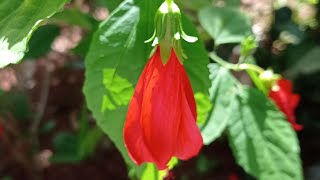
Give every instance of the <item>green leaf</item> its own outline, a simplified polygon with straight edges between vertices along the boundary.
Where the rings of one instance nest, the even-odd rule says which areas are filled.
[[[195,98],[197,106],[197,112],[198,116],[197,119],[197,123],[201,125],[205,120],[209,111],[210,111],[211,105],[208,95],[208,88],[210,87],[209,72],[207,66],[209,60],[205,49],[204,44],[201,40],[196,41],[198,42],[193,43],[189,43],[185,41],[182,42],[182,46],[185,54],[187,55],[187,59],[184,61],[184,65],[188,74],[188,76],[191,82],[193,90],[195,94]],[[182,21],[185,32],[189,35],[196,37],[198,36],[196,29],[192,23],[184,16],[182,16]]]
[[[154,29],[154,15],[163,0],[152,0],[138,1],[128,0],[123,3],[111,14],[109,18],[101,24],[93,37],[91,45],[86,58],[86,77],[84,87],[84,92],[89,108],[92,112],[102,130],[109,136],[123,156],[127,164],[134,168],[136,166],[129,157],[123,141],[123,127],[126,115],[128,105],[139,77],[144,67],[150,56],[152,48],[151,44],[146,44],[143,42],[152,36]],[[208,60],[203,44],[200,41],[193,44],[183,44],[188,59],[184,63],[191,81],[194,91],[200,93],[207,94],[207,89],[209,85],[207,66]],[[188,21],[184,18],[184,26],[187,32],[192,35],[197,35],[195,27]]]
[[[201,133],[203,138],[204,144],[208,145],[220,136],[225,129],[228,123],[230,116],[228,115],[232,114],[230,106],[230,102],[233,100],[235,92],[235,81],[236,81],[228,69],[221,67],[216,64],[209,64],[210,74],[210,79],[212,80],[212,84],[209,90],[210,95],[210,99],[213,104],[209,117],[206,123],[201,127]]]
[[[29,105],[28,99],[25,94],[24,94],[20,92],[5,92],[1,90],[0,91],[0,114],[8,115],[6,114],[9,112],[11,112],[15,119],[18,120],[24,121],[29,120],[32,116],[33,114],[30,108],[30,103]]]
[[[54,40],[60,33],[60,29],[58,26],[54,25],[47,25],[39,27],[36,31],[35,29],[35,31],[29,42],[29,49],[25,56],[24,55],[24,59],[35,59],[40,57],[46,54],[51,49],[51,45]]]
[[[287,76],[292,77],[290,78],[295,78],[300,75],[303,74],[310,74],[315,73],[320,71],[320,63],[319,59],[320,53],[320,47],[316,47],[306,50],[305,52],[300,52],[302,53],[297,56],[293,56],[297,54],[295,52],[291,57],[291,58],[295,58],[295,63],[285,72]]]
[[[229,120],[228,131],[229,141],[233,152],[238,163],[243,167],[245,171],[254,176],[260,180],[302,180],[301,163],[299,156],[300,150],[296,134],[284,116],[268,98],[256,89],[238,86],[237,94],[235,99],[232,103],[232,115]]]
[[[212,105],[208,95],[201,93],[197,93],[193,96],[195,97],[197,112],[197,124],[199,127],[203,126],[206,122],[209,110],[210,111],[212,107]]]
[[[113,11],[117,6],[119,6],[120,3],[124,1],[122,0],[96,0],[94,1],[95,5],[99,6],[103,6],[107,7],[109,11]]]
[[[93,127],[90,125],[89,118],[90,115],[86,107],[86,105],[84,105],[82,110],[80,114],[79,115],[79,124],[77,134],[78,148],[74,151],[82,158],[80,159],[84,159],[88,157],[94,153],[98,144],[101,140],[104,134],[100,128],[98,127]]]
[[[97,145],[100,141],[103,135],[103,133],[100,129],[96,127],[97,128],[92,128],[86,131],[85,136],[83,136],[83,135],[78,138],[78,144],[77,151],[82,160],[83,159],[89,156],[95,152]]]
[[[50,18],[50,22],[60,23],[78,26],[83,28],[86,29],[91,30],[96,23],[97,23],[95,19],[89,14],[84,13],[79,10],[80,9],[74,8],[72,9],[66,9],[62,11],[57,13]]]
[[[77,137],[75,134],[67,133],[60,133],[56,135],[53,141],[54,149],[55,153],[54,154],[50,160],[53,163],[76,163],[82,160],[81,159],[81,158],[77,152],[78,142]]]
[[[182,46],[185,54],[186,54],[187,58],[184,62],[184,65],[187,72],[192,85],[193,91],[196,93],[201,93],[205,95],[209,94],[208,93],[208,88],[210,87],[209,72],[207,66],[209,62],[209,59],[207,55],[207,52],[204,46],[204,42],[200,40],[199,40],[194,43],[190,43],[185,41],[182,42]],[[191,36],[198,37],[198,35],[197,31],[195,27],[190,20],[189,20],[184,16],[182,16],[183,29],[184,29],[187,34]]]
[[[194,10],[198,10],[204,7],[207,7],[211,5],[211,4],[210,0],[177,0],[175,1],[180,7]]]
[[[221,44],[232,43],[239,43],[243,41],[245,37],[251,34],[251,25],[250,18],[246,15],[240,12],[238,8],[222,7],[207,7],[200,10],[198,15],[200,22],[203,27],[207,32],[215,41],[215,45],[217,46]]]
[[[61,9],[68,0],[27,0],[23,1],[19,0],[13,0],[9,1],[4,1],[0,2],[0,63],[0,68],[6,66],[11,63],[15,64],[22,59],[27,49],[27,44],[33,32],[43,20],[53,15],[57,10]]]
[[[147,60],[152,47],[143,43],[153,32],[153,17],[157,8],[161,4],[160,0],[156,3],[148,1],[142,1],[138,4],[131,0],[128,0],[121,4],[110,16],[107,20],[102,23],[96,33],[94,34],[90,48],[86,58],[86,76],[84,90],[89,107],[97,121],[98,126],[109,136],[123,156],[127,164],[132,167],[136,167],[129,157],[123,141],[123,126],[125,119],[128,104],[131,98],[135,84]],[[144,12],[139,10],[143,8],[147,9]]]
[[[72,53],[79,56],[84,59],[90,47],[90,44],[93,37],[93,33],[92,31],[90,32],[84,37],[82,39],[76,47],[71,50]]]
[[[196,167],[197,172],[202,175],[206,173],[207,173],[214,168],[218,168],[217,163],[218,165],[218,162],[209,158],[204,154],[199,154],[197,158]]]
[[[130,159],[125,148],[122,135],[124,122],[128,104],[134,90],[134,84],[136,83],[149,54],[147,52],[152,49],[147,47],[143,42],[147,38],[148,34],[151,36],[152,32],[152,27],[148,26],[146,20],[139,23],[140,9],[142,5],[146,6],[148,1],[144,1],[139,7],[133,0],[128,0],[120,5],[110,16],[108,20],[104,21],[94,36],[88,53],[86,59],[86,77],[84,87],[84,91],[89,107],[97,121],[97,123],[102,129],[111,139],[124,157],[125,161],[132,166],[135,165]],[[149,15],[145,14],[141,17],[153,16],[153,14]],[[142,32],[138,34],[136,29],[140,29]],[[130,65],[134,63],[136,65]]]
[[[245,58],[247,58],[249,56],[253,55],[255,51],[258,46],[258,44],[255,38],[255,36],[247,36],[241,43],[240,51],[240,55]]]
[[[237,0],[225,0],[225,2],[228,7],[233,6],[239,8],[239,7],[241,3],[241,1]]]
[[[93,154],[96,149],[97,145],[100,141],[103,135],[102,131],[98,128],[97,127],[93,128],[86,127],[85,129],[81,129],[77,132],[73,134],[69,133],[60,133],[55,137],[53,142],[54,146],[55,153],[51,159],[51,162],[56,163],[75,163],[83,160]]]
[[[11,180],[14,179],[10,176],[5,176],[0,180]]]
[[[48,133],[53,130],[56,126],[56,122],[52,120],[48,120],[50,121],[45,122],[40,128],[39,132],[42,134]]]

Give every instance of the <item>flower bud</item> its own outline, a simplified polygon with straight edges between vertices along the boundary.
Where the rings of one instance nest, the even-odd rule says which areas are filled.
[[[165,0],[159,8],[156,14],[155,19],[155,30],[153,36],[149,40],[145,41],[147,43],[153,41],[152,46],[160,45],[160,51],[163,64],[166,64],[170,56],[172,48],[174,49],[181,64],[183,60],[187,58],[183,52],[181,44],[181,38],[188,42],[192,43],[197,41],[199,39],[196,37],[188,36],[183,30],[182,26],[180,8],[171,0]]]

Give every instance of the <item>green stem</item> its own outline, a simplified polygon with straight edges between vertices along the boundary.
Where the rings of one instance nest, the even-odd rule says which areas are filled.
[[[257,72],[259,74],[263,73],[264,71],[264,69],[256,65],[252,64],[239,64],[239,68],[242,70],[251,70]]]
[[[235,71],[239,71],[246,70],[248,74],[251,78],[253,82],[259,90],[260,90],[265,94],[267,95],[268,91],[267,87],[265,86],[261,80],[260,81],[259,75],[264,72],[264,71],[265,70],[260,67],[253,64],[233,64],[226,61],[225,61],[218,56],[214,53],[210,53],[209,56],[209,57],[222,66],[228,69],[234,70]]]
[[[251,70],[247,70],[247,72],[253,82],[258,89],[266,95],[268,95],[268,89],[258,76],[257,73]]]
[[[209,53],[209,57],[222,66],[228,69],[234,70],[234,71],[251,70],[258,73],[259,74],[263,73],[265,71],[262,68],[253,64],[233,64],[226,61],[225,61],[218,56],[214,53]]]
[[[209,57],[217,63],[224,67],[228,69],[230,69],[238,71],[239,69],[238,70],[238,65],[229,63],[225,61],[218,56],[214,53],[209,53]]]
[[[165,0],[168,5],[172,4],[173,2],[173,0]]]

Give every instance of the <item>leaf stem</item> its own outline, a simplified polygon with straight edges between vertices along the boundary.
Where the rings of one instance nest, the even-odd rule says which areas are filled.
[[[264,72],[264,71],[265,70],[260,67],[253,64],[245,64],[247,63],[239,64],[233,64],[226,61],[222,59],[214,53],[212,51],[210,54],[209,52],[209,57],[217,63],[226,68],[229,69],[236,71],[249,70],[251,70],[260,74]]]
[[[240,71],[241,70],[251,70],[257,72],[259,74],[263,73],[264,71],[264,69],[256,65],[252,64],[239,64]]]

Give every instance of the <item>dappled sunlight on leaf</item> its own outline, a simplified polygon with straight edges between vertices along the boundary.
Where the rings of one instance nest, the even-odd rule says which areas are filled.
[[[197,107],[197,123],[199,126],[203,125],[206,121],[208,114],[212,106],[210,100],[209,101],[209,96],[202,93],[196,93],[195,95],[195,99]]]
[[[24,54],[24,51],[18,50],[21,49],[26,45],[26,42],[27,38],[25,38],[20,42],[11,46],[9,45],[8,38],[2,37],[0,40],[0,55],[1,53],[0,60],[0,68],[12,63],[16,64],[19,60],[23,58]]]
[[[102,108],[102,112],[105,112],[106,109],[111,110],[115,110],[117,106],[124,106],[128,105],[129,102],[134,91],[132,84],[126,79],[121,77],[116,74],[116,70],[114,69],[104,69],[103,72],[103,83],[106,89],[106,95],[103,96]]]

